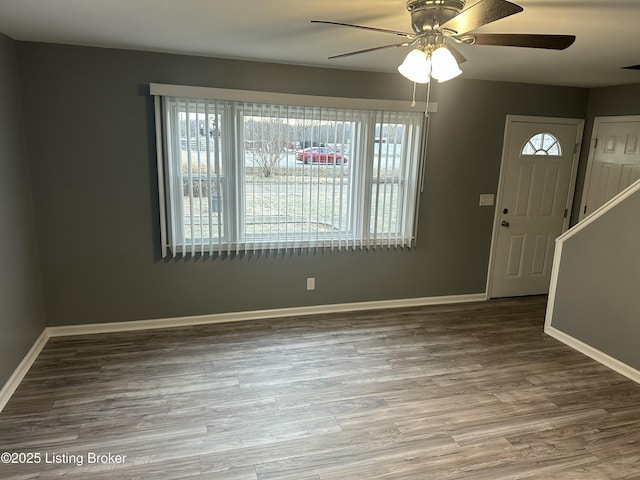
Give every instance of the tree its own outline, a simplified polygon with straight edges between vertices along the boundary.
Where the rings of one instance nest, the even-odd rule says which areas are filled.
[[[249,143],[253,152],[254,161],[259,167],[264,177],[270,177],[284,155],[284,149],[287,144],[288,125],[281,119],[274,117],[267,117],[265,118],[250,118],[245,121],[245,138]]]

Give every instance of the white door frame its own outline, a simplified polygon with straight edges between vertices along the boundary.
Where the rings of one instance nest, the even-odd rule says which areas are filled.
[[[511,124],[515,122],[523,122],[547,124],[549,123],[560,124],[577,125],[578,128],[572,163],[570,182],[565,207],[567,210],[567,214],[564,219],[562,230],[564,233],[568,228],[572,210],[582,138],[584,127],[584,119],[528,116],[516,115],[507,115],[506,118],[498,188],[496,197],[493,229],[486,284],[486,297],[490,300],[492,294],[491,289],[493,278],[494,259],[497,241],[498,233],[500,229],[500,208],[502,201],[507,162],[508,144],[510,138]]]
[[[595,117],[591,134],[590,147],[587,161],[586,172],[580,204],[579,216],[578,220],[581,221],[585,216],[584,212],[587,200],[589,186],[591,179],[593,167],[593,160],[595,156],[597,136],[598,129],[601,123],[613,123],[640,122],[640,115],[635,115],[633,116],[605,116]]]

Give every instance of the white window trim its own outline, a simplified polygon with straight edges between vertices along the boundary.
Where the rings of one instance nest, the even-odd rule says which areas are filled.
[[[150,88],[151,95],[156,96],[181,97],[262,103],[271,103],[287,105],[302,105],[314,107],[347,108],[365,110],[380,110],[405,112],[426,111],[427,102],[418,102],[412,107],[409,101],[339,97],[276,93],[245,90],[227,89],[151,83]],[[433,113],[437,111],[437,102],[429,102],[429,112]]]
[[[167,257],[169,247],[167,227],[169,223],[173,224],[167,211],[164,170],[167,166],[164,157],[167,152],[166,138],[163,143],[162,110],[162,97],[187,97],[201,99],[225,100],[239,102],[251,102],[316,107],[405,112],[421,111],[432,113],[438,112],[438,104],[434,102],[415,102],[412,106],[409,102],[389,100],[318,96],[217,88],[151,83],[150,92],[154,97],[154,104],[156,119],[156,139],[160,209],[162,252],[162,258]],[[421,184],[424,172],[427,133],[424,129],[420,145],[410,145],[413,150],[417,149],[423,152],[417,164],[417,195],[413,209],[413,235],[414,241],[417,228],[417,218],[419,207],[419,195],[422,190]],[[381,245],[393,246],[389,243],[378,241],[370,243],[368,238],[363,240],[345,239],[342,248],[369,248]],[[277,249],[305,248],[304,244],[297,241],[286,242]],[[334,248],[336,239],[317,242],[314,248]],[[238,244],[229,244],[226,253],[235,250],[237,254],[245,250]],[[184,249],[172,246],[173,255],[190,253]],[[208,253],[221,253],[207,248]],[[204,251],[191,253],[207,253]],[[175,238],[175,232],[171,237]]]

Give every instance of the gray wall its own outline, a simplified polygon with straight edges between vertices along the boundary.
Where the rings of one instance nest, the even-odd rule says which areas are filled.
[[[564,249],[562,268],[556,295],[553,326],[595,348],[635,368],[640,370],[640,358],[636,341],[640,332],[640,301],[637,293],[640,282],[639,223],[640,199],[637,193],[633,198],[617,208],[586,230],[568,241]],[[579,208],[582,197],[594,120],[598,116],[640,115],[640,84],[600,88],[590,90],[574,205],[572,224],[577,223]],[[627,222],[620,220],[627,215]]]
[[[402,251],[382,249],[373,252],[307,253],[232,258],[160,259],[153,111],[147,83],[156,82],[321,95],[410,100],[412,85],[398,75],[312,68],[173,55],[20,42],[18,49],[30,156],[48,322],[55,325],[118,321],[285,307],[485,292],[494,209],[478,207],[478,194],[496,192],[506,114],[515,114],[585,118],[588,90],[457,79],[434,87],[432,100],[439,102],[439,112],[432,117],[426,188],[420,207],[418,248]],[[305,277],[316,276],[317,290],[305,291]]]
[[[15,42],[0,33],[0,333],[0,387],[4,384],[45,327],[44,306],[38,261],[31,194],[21,108]]]
[[[640,84],[598,88],[590,90],[586,116],[585,127],[580,159],[574,203],[575,207],[572,212],[571,225],[577,224],[586,173],[590,144],[595,117],[604,116],[640,115]],[[638,79],[640,82],[640,72],[638,72]]]
[[[640,350],[637,345],[640,334],[640,250],[640,191],[564,242],[553,313],[553,327],[587,344],[636,369],[640,369]]]

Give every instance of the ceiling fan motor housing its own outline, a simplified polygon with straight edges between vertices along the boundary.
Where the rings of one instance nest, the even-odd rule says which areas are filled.
[[[406,4],[406,9],[410,12],[412,27],[415,33],[419,34],[438,29],[442,25],[460,13],[465,6],[466,0],[408,0]]]

